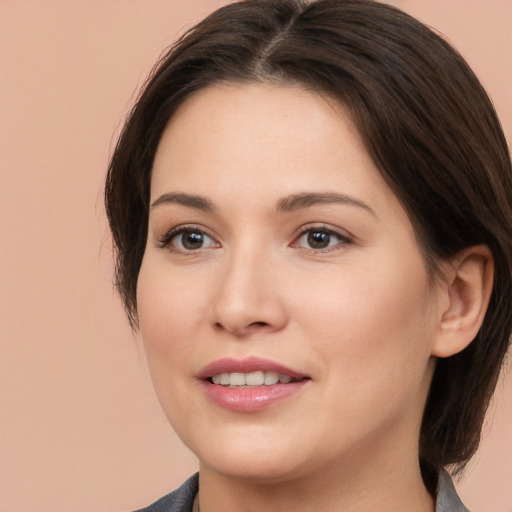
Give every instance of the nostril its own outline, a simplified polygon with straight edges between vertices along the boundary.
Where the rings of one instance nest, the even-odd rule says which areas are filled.
[[[238,336],[242,336],[250,334],[252,332],[257,331],[264,328],[268,328],[271,324],[263,321],[254,322],[240,326],[234,325],[228,326],[220,322],[215,322],[214,326],[213,326],[216,331],[222,331],[226,330]]]
[[[264,327],[268,325],[266,322],[258,321],[259,322],[254,322],[250,324],[250,328],[251,326],[258,327]]]

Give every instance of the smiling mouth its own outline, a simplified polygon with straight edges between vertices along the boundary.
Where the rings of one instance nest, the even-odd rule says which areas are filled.
[[[216,405],[222,408],[239,413],[247,413],[261,411],[300,393],[307,388],[312,378],[295,370],[274,361],[257,357],[249,357],[242,360],[227,358],[217,360],[207,365],[196,376],[202,384],[202,388],[207,397]]]
[[[248,373],[243,373],[237,372],[229,373],[225,372],[216,374],[208,379],[210,383],[226,387],[235,388],[250,388],[255,387],[270,386],[278,384],[287,384],[303,380],[306,378],[295,378],[289,375],[272,371],[256,371]]]

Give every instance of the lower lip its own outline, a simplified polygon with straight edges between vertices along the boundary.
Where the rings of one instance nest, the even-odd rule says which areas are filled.
[[[203,389],[210,400],[217,405],[226,409],[243,412],[252,412],[261,410],[271,406],[278,402],[294,395],[301,391],[309,380],[304,380],[296,382],[249,388],[232,388],[219,385],[204,380],[201,381]]]

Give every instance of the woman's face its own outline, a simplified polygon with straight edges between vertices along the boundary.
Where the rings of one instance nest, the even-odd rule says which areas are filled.
[[[219,85],[199,92],[180,107],[165,131],[156,156],[152,177],[148,241],[138,281],[138,309],[140,328],[156,392],[172,426],[205,467],[224,476],[270,481],[298,478],[328,470],[390,468],[396,463],[417,465],[419,424],[433,370],[431,347],[436,336],[442,307],[426,271],[410,220],[372,162],[345,110],[334,102],[297,86],[256,85]]]

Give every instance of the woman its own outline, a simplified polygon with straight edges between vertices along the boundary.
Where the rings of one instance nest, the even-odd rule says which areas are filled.
[[[474,74],[447,42],[397,8],[361,0],[279,1],[253,0],[223,7],[187,33],[156,66],[126,124],[110,164],[105,201],[117,253],[117,284],[131,324],[141,332],[156,393],[173,428],[199,459],[199,474],[144,511],[236,510],[465,511],[444,468],[461,471],[477,448],[484,414],[496,383],[512,330],[512,173],[508,148],[492,106]]]

